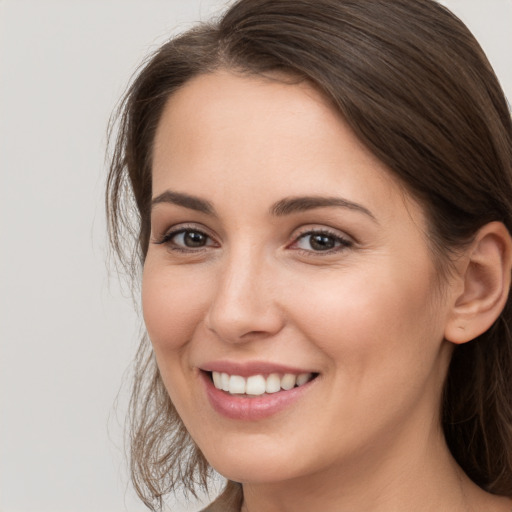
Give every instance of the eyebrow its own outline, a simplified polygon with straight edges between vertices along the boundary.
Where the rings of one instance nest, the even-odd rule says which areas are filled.
[[[317,208],[332,207],[340,207],[360,212],[366,215],[376,222],[377,220],[370,210],[359,204],[339,197],[307,196],[302,197],[296,197],[284,198],[273,205],[270,210],[271,214],[275,216],[282,216],[294,213],[302,212]]]
[[[174,204],[209,215],[216,216],[215,210],[211,202],[200,198],[199,197],[173,191],[167,190],[153,199],[151,203],[152,207],[160,203],[169,203]]]
[[[291,197],[280,200],[272,205],[269,211],[271,215],[280,217],[296,213],[304,212],[312,209],[330,207],[338,207],[360,212],[371,218],[373,221],[377,222],[377,220],[370,210],[359,204],[339,197],[309,196],[299,196],[297,197]],[[212,203],[199,197],[183,193],[167,190],[153,199],[151,203],[152,207],[161,203],[170,203],[203,213],[212,216],[216,216],[216,212]]]

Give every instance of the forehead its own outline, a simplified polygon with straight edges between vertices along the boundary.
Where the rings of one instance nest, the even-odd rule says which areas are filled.
[[[341,115],[317,89],[306,81],[292,83],[255,76],[243,76],[223,71],[196,77],[171,96],[167,102],[155,136],[153,160],[153,197],[169,188],[183,192],[192,192],[213,199],[236,201],[243,207],[248,207],[248,199],[256,195],[261,198],[268,198],[269,203],[285,196],[339,194],[392,215],[393,206],[404,207],[404,197],[414,208],[418,208],[386,167],[363,145],[344,121]],[[221,197],[220,193],[227,190],[228,184],[231,194]]]

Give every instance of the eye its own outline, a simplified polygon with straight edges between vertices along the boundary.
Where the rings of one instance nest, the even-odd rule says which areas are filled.
[[[313,252],[337,252],[353,245],[351,241],[338,234],[333,233],[325,230],[310,230],[300,235],[292,245],[292,248],[296,248],[304,251]]]
[[[179,251],[188,251],[216,245],[214,241],[205,233],[199,230],[190,228],[182,228],[168,232],[164,235],[162,239],[155,243],[168,245],[171,249]]]
[[[203,233],[197,231],[193,231],[187,230],[173,235],[172,240],[176,245],[183,246],[190,248],[195,248],[202,247],[206,245],[209,237]]]

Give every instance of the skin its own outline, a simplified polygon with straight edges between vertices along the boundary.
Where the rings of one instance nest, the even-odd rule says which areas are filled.
[[[452,459],[444,441],[439,420],[440,394],[454,344],[446,340],[446,332],[457,332],[462,343],[471,333],[471,323],[460,323],[464,291],[471,289],[477,299],[485,287],[468,287],[464,279],[471,257],[461,257],[454,277],[441,285],[426,238],[426,224],[422,208],[403,190],[384,165],[365,148],[317,90],[307,83],[291,84],[221,71],[191,80],[168,100],[156,134],[153,159],[153,198],[170,191],[195,196],[212,204],[215,215],[165,201],[155,203],[151,212],[152,235],[143,273],[143,307],[145,321],[165,386],[183,422],[211,465],[226,477],[244,484],[245,511],[427,511],[510,510],[504,499],[488,495],[471,483]],[[269,418],[249,422],[225,418],[210,407],[198,368],[212,360],[275,362],[320,373],[298,402]],[[320,207],[277,216],[268,212],[277,201],[298,196],[338,197],[364,207],[367,211],[338,206]],[[180,234],[161,242],[170,231],[184,229],[205,234],[203,247],[187,248]],[[310,231],[327,231],[335,250],[323,251],[313,248]],[[502,255],[493,237],[485,237],[493,255]],[[348,245],[336,242],[340,236]]]

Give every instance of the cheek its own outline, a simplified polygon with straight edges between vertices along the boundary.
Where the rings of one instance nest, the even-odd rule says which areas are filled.
[[[309,338],[330,358],[332,364],[343,369],[342,374],[350,374],[352,378],[367,378],[369,372],[383,375],[395,370],[405,372],[419,361],[423,364],[425,357],[433,357],[442,338],[442,324],[435,313],[429,265],[415,267],[414,273],[404,272],[401,264],[395,267],[383,264],[365,266],[364,272],[352,271],[339,273],[335,279],[316,280],[313,286],[308,287],[307,300],[296,302],[295,318]],[[300,294],[294,293],[295,298]]]
[[[324,423],[325,430],[332,424],[341,426],[347,445],[359,446],[359,438],[375,439],[375,432],[391,434],[415,410],[436,410],[446,365],[444,360],[439,358],[442,336],[441,321],[437,321],[429,278],[416,279],[413,284],[409,279],[368,268],[364,275],[355,272],[341,276],[330,284],[317,281],[308,294],[308,301],[296,309],[295,321],[306,336],[324,354],[326,382],[325,403],[332,405]]]
[[[145,264],[142,282],[142,304],[145,325],[151,342],[161,376],[170,398],[180,417],[185,419],[195,416],[189,409],[191,404],[195,403],[189,383],[193,376],[193,371],[188,360],[189,344],[194,337],[194,333],[203,318],[207,294],[206,286],[192,285],[201,281],[185,272],[176,270],[163,264],[154,264],[149,257]],[[191,426],[185,423],[189,431]]]
[[[205,280],[197,275],[191,276],[186,272],[174,272],[171,267],[159,266],[147,260],[144,269],[142,284],[142,305],[145,324],[157,356],[162,352],[170,352],[178,350],[184,346],[193,336],[194,331],[204,315],[204,311],[208,303],[208,292]]]

